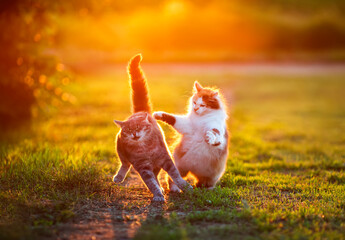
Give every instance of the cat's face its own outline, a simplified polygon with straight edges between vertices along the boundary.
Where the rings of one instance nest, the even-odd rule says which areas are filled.
[[[152,125],[148,120],[147,118],[138,117],[136,118],[128,119],[127,121],[123,121],[123,122],[115,120],[114,122],[121,127],[121,137],[125,140],[131,142],[139,142],[144,140],[148,137],[150,136],[152,129]]]
[[[211,112],[215,110],[220,109],[220,100],[218,96],[218,92],[210,89],[208,88],[204,88],[197,82],[196,81],[194,85],[195,91],[195,93],[192,98],[192,111],[196,114],[201,116]]]

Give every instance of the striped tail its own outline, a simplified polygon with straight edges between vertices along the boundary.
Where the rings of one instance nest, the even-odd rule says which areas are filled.
[[[132,99],[132,112],[134,113],[142,111],[145,112],[151,113],[152,109],[151,104],[149,97],[149,95],[147,83],[143,72],[140,66],[140,61],[141,63],[142,58],[141,54],[139,54],[135,56],[129,61],[128,68],[128,72],[130,80],[130,84],[132,91],[131,95]]]

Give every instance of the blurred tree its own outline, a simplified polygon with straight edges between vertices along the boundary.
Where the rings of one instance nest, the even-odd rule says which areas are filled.
[[[35,103],[42,107],[51,104],[53,98],[61,98],[63,91],[58,87],[59,82],[53,79],[62,79],[64,74],[62,73],[63,65],[58,63],[56,58],[44,53],[48,47],[54,43],[54,37],[55,31],[50,25],[48,9],[54,9],[55,2],[38,0],[37,1],[25,0],[2,0],[0,4],[0,28],[1,32],[0,39],[1,50],[0,59],[0,127],[7,127],[29,119],[32,115],[32,107]],[[68,96],[64,95],[66,101]]]

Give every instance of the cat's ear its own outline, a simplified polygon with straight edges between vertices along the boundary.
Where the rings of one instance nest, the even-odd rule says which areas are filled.
[[[194,87],[197,92],[201,91],[203,88],[200,83],[199,84],[196,80],[194,83]]]
[[[218,91],[214,91],[212,94],[212,97],[217,97],[219,93]]]
[[[124,124],[124,122],[122,121],[114,120],[114,123],[118,126],[122,128],[122,127]]]

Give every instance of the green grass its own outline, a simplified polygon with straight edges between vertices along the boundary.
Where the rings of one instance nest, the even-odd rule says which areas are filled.
[[[330,72],[326,74],[270,74],[232,73],[225,71],[212,71],[198,75],[194,72],[156,71],[154,67],[147,70],[154,109],[183,113],[193,82],[197,78],[203,85],[215,85],[221,88],[229,103],[231,142],[227,170],[215,189],[210,191],[200,189],[184,194],[170,194],[161,212],[147,215],[134,239],[344,239],[345,225],[345,74]],[[116,119],[122,120],[130,115],[129,92],[125,68],[113,71],[80,77],[68,88],[78,99],[76,105],[62,106],[55,110],[48,119],[35,120],[31,127],[3,135],[0,150],[1,157],[0,168],[0,238],[16,238],[23,236],[34,238],[54,236],[54,230],[60,223],[67,222],[78,216],[80,205],[88,199],[101,202],[110,202],[131,213],[146,207],[150,196],[146,189],[143,196],[131,195],[132,188],[116,187],[111,182],[111,177],[117,169],[119,162],[115,155],[114,140],[117,129],[111,120]],[[172,144],[174,131],[164,124],[167,141]]]

